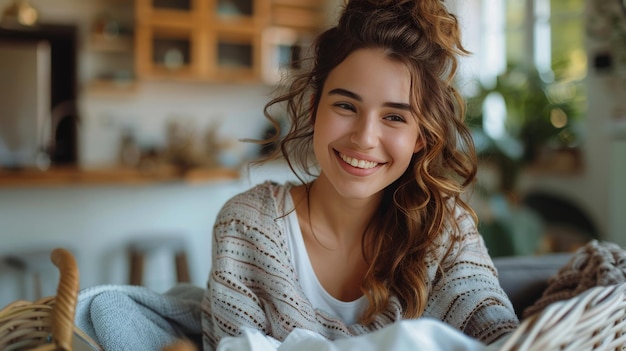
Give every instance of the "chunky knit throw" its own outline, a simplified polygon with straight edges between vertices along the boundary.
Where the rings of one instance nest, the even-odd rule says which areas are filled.
[[[607,286],[626,282],[626,251],[614,243],[593,240],[577,250],[568,263],[549,279],[547,288],[540,299],[523,311],[524,318],[540,312],[551,303],[572,298],[592,287],[599,286]]]
[[[304,294],[288,249],[285,214],[292,210],[285,205],[290,187],[267,182],[236,196],[227,202],[219,213],[214,226],[212,267],[202,304],[204,350],[214,349],[223,337],[238,335],[244,327],[254,329],[283,341],[295,327],[310,330],[332,340],[373,332],[402,319],[403,310],[398,298],[392,298],[387,310],[368,325],[359,324],[347,325],[338,317],[315,308]],[[466,211],[458,210],[454,218],[459,224],[459,232],[444,231],[426,262],[431,288],[423,316],[438,319],[485,343],[489,343],[514,330],[519,323],[508,298],[499,285],[496,271],[473,221]],[[444,256],[451,246],[451,255]]]

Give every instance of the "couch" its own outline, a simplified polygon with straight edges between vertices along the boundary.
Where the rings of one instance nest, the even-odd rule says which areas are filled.
[[[548,279],[559,271],[559,269],[566,265],[572,256],[572,253],[554,253],[534,256],[523,256],[497,257],[493,259],[494,264],[499,274],[500,284],[511,300],[516,313],[521,321],[524,309],[530,306],[541,297],[543,292],[548,285]]]

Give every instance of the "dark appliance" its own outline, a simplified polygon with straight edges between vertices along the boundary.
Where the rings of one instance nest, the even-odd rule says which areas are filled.
[[[77,133],[79,117],[77,106],[77,48],[78,28],[73,25],[53,25],[41,24],[33,27],[0,27],[0,47],[9,48],[22,48],[33,47],[40,51],[36,56],[42,58],[41,52],[48,51],[50,60],[49,67],[49,83],[48,96],[38,100],[33,98],[29,101],[34,104],[38,101],[47,101],[47,120],[38,125],[35,118],[29,115],[21,116],[14,111],[25,111],[29,109],[15,108],[9,111],[3,111],[0,105],[0,125],[2,129],[0,136],[5,135],[5,151],[4,161],[0,159],[0,167],[18,168],[32,166],[32,161],[23,158],[19,155],[15,157],[6,157],[7,143],[11,143],[15,147],[16,142],[27,142],[32,139],[17,137],[19,135],[39,135],[35,142],[42,145],[22,145],[20,150],[30,150],[34,147],[44,149],[53,165],[62,165],[75,164],[78,158]],[[13,75],[14,81],[0,81],[0,94],[6,94],[9,90],[18,88],[17,76]],[[17,65],[19,60],[9,59],[9,53],[3,58],[0,53],[0,64],[7,74],[7,65]],[[27,132],[23,130],[25,123],[16,123],[15,118],[20,119],[32,120],[32,132]],[[21,128],[21,130],[12,130],[6,128]],[[23,64],[33,64],[28,62],[24,60]],[[33,79],[27,76],[23,79]],[[1,147],[4,140],[0,140]],[[44,73],[39,77],[45,77]]]

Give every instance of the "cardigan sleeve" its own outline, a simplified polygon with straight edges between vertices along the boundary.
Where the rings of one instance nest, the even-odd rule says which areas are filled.
[[[243,327],[253,328],[282,341],[293,328],[309,325],[315,321],[315,313],[299,291],[284,232],[283,218],[285,211],[277,201],[285,188],[266,183],[236,196],[229,200],[219,212],[213,230],[212,265],[202,305],[203,341],[205,350],[211,350],[215,348],[222,337],[239,335]]]
[[[248,259],[251,252],[255,250],[254,243],[249,239],[255,236],[254,230],[234,213],[232,204],[227,203],[217,216],[213,231],[212,258],[212,265],[202,304],[203,341],[205,350],[214,350],[222,337],[238,335],[242,327],[249,327],[260,330],[267,334],[267,321],[262,308],[262,303],[252,284],[254,266],[250,265]]]
[[[509,298],[500,286],[496,270],[473,220],[468,213],[457,211],[456,218],[459,228],[458,237],[453,240],[447,240],[443,237],[442,243],[454,243],[447,257],[443,254],[449,249],[449,244],[442,244],[439,253],[440,257],[445,257],[440,267],[441,271],[432,273],[434,277],[430,295],[425,314],[439,319],[459,329],[466,334],[484,343],[489,344],[515,329],[519,322]]]

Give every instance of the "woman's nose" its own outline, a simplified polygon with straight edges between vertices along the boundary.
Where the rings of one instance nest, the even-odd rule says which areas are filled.
[[[351,141],[359,147],[359,148],[364,149],[372,148],[377,146],[379,138],[379,132],[376,118],[368,116],[360,116],[355,122],[354,129],[351,136]]]

